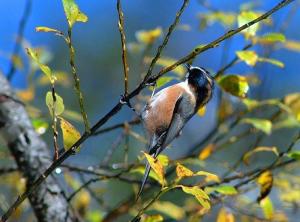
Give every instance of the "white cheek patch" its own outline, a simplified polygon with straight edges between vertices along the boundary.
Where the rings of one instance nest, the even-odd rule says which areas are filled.
[[[186,81],[179,84],[179,86],[183,88],[185,92],[191,95],[192,96],[194,96],[193,92],[191,90],[190,86],[188,84],[188,80],[186,80]]]

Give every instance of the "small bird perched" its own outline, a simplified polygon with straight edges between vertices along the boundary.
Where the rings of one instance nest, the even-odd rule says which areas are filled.
[[[213,78],[208,71],[200,67],[194,67],[186,63],[187,72],[185,81],[168,87],[163,89],[154,95],[146,105],[143,110],[141,115],[145,128],[149,134],[150,142],[148,151],[150,155],[155,158],[170,144],[175,137],[179,136],[183,127],[192,116],[211,99],[213,93],[214,83]],[[144,177],[137,198],[138,199],[145,185],[151,169],[148,162],[145,169]]]

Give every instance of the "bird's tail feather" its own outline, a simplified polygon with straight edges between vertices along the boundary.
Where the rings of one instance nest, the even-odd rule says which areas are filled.
[[[147,162],[145,169],[145,171],[141,186],[139,192],[138,192],[136,200],[138,200],[143,190],[145,185],[151,169],[150,164]]]

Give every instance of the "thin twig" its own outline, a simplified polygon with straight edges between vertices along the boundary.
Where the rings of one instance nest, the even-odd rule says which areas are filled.
[[[104,124],[112,117],[120,111],[123,105],[120,101],[105,115],[91,128],[90,132],[85,132],[81,137],[71,148],[66,151],[44,171],[41,175],[36,181],[32,183],[32,186],[19,196],[17,199],[1,217],[2,222],[5,222],[10,216],[25,199],[42,183],[43,183],[48,176],[63,162],[69,157],[74,154],[77,148],[94,133]],[[283,0],[273,8],[266,13],[254,20],[234,30],[232,30],[203,47],[195,49],[193,52],[182,58],[172,65],[162,69],[162,70],[151,78],[145,81],[145,80],[134,90],[128,95],[127,99],[131,99],[137,95],[145,88],[148,83],[155,81],[164,74],[174,69],[179,65],[184,63],[195,57],[201,53],[216,46],[221,42],[246,29],[262,20],[267,18],[274,13],[280,9],[284,7],[295,0]],[[70,49],[72,50],[72,46]]]
[[[23,40],[23,36],[26,25],[30,15],[32,4],[32,0],[26,0],[25,7],[22,18],[21,18],[18,29],[16,42],[15,43],[10,61],[10,67],[7,76],[7,78],[10,82],[13,77],[15,73],[16,69],[15,62],[14,64],[13,57],[18,55],[21,48],[21,44]]]
[[[124,17],[121,6],[121,0],[118,0],[117,3],[117,9],[119,18],[118,25],[119,30],[121,38],[122,52],[123,71],[124,73],[124,96],[126,97],[128,94],[128,77],[129,67],[127,62],[126,45],[126,41],[124,29]]]
[[[90,132],[90,126],[86,112],[84,106],[83,98],[83,94],[81,90],[80,84],[80,80],[78,76],[77,71],[75,64],[75,50],[72,43],[72,27],[69,27],[68,30],[67,45],[68,43],[70,58],[70,64],[73,76],[75,89],[78,99],[81,113],[84,123],[86,132]]]

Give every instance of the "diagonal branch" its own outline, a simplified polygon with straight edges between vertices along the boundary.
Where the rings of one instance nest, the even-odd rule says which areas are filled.
[[[186,62],[195,57],[201,53],[215,47],[220,43],[225,40],[240,32],[261,21],[267,18],[274,13],[294,1],[295,0],[284,0],[279,3],[273,8],[261,16],[254,20],[242,26],[223,35],[205,46],[201,48],[197,48],[192,52],[186,56],[178,60],[177,62],[170,66],[162,69],[160,72],[150,78],[145,78],[137,88],[130,93],[126,99],[130,99],[134,97],[140,93],[147,85],[149,83],[156,81],[160,77],[166,73],[174,69],[178,66]],[[112,117],[118,113],[123,105],[120,101],[105,115],[91,128],[90,132],[85,132],[82,136],[71,148],[66,151],[44,171],[41,175],[32,185],[27,191],[20,195],[18,199],[14,203],[2,217],[3,222],[7,220],[7,219],[24,200],[37,189],[38,186],[43,183],[48,176],[63,162],[73,154],[74,154],[77,148],[103,125]],[[160,55],[160,47],[157,54]],[[148,72],[150,77],[151,72],[152,71]],[[169,36],[167,34],[166,38]]]

